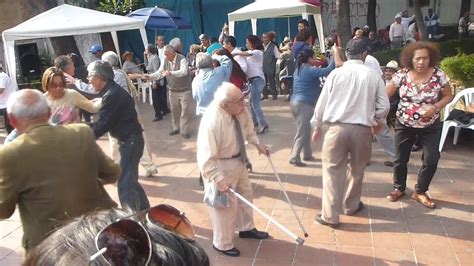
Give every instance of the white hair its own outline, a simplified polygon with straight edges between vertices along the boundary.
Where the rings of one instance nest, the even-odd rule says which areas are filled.
[[[207,53],[199,52],[196,56],[196,67],[200,69],[207,68],[211,68],[212,66],[212,57],[211,55]]]
[[[176,52],[173,46],[169,45],[165,45],[163,49],[165,50],[163,50],[165,54],[169,52],[171,52],[176,53]]]
[[[7,112],[17,119],[22,120],[32,120],[49,114],[50,109],[44,96],[39,90],[31,89],[22,89],[11,94],[8,100],[7,105]]]
[[[235,100],[236,96],[240,91],[235,85],[229,82],[223,82],[218,88],[214,94],[214,101],[216,101],[219,105]]]
[[[169,45],[173,47],[175,51],[180,52],[182,48],[182,43],[180,39],[178,38],[174,38],[170,40]]]
[[[104,53],[101,58],[103,61],[107,62],[114,68],[120,67],[119,66],[119,58],[117,54],[115,52],[111,51],[108,51]]]

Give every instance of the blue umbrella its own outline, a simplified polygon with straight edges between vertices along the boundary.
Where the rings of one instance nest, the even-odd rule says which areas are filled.
[[[139,9],[132,12],[125,16],[139,18],[145,21],[145,28],[150,29],[159,30],[157,29],[166,30],[187,29],[191,29],[192,25],[188,22],[173,12],[166,9],[156,7],[145,8]]]

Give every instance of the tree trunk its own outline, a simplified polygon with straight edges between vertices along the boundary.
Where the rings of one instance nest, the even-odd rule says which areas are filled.
[[[375,0],[368,0],[367,15],[367,24],[369,27],[371,31],[373,31],[377,32],[376,17],[376,11],[377,1]]]
[[[421,12],[420,0],[413,0],[413,10],[415,14],[416,22],[417,27],[421,37],[422,42],[423,41],[427,41],[428,39],[426,28],[426,27],[423,20],[423,16]]]
[[[460,15],[459,17],[465,16],[464,15],[465,12],[469,12],[470,11],[471,1],[472,0],[462,0],[461,2]]]
[[[351,35],[350,14],[350,8],[349,1],[345,0],[337,0],[336,2],[337,18],[337,31],[339,38],[339,44],[341,47],[345,47],[346,43],[351,39]]]

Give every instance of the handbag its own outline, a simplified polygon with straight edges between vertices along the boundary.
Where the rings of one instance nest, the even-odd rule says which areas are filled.
[[[227,194],[218,190],[216,183],[211,181],[212,182],[205,182],[204,185],[204,197],[203,202],[209,206],[209,207],[218,208],[225,208],[230,206],[229,199]]]

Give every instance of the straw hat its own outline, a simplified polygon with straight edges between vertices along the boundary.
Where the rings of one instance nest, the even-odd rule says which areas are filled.
[[[386,68],[390,68],[396,70],[400,69],[399,68],[397,61],[393,60],[389,61],[386,65]]]

